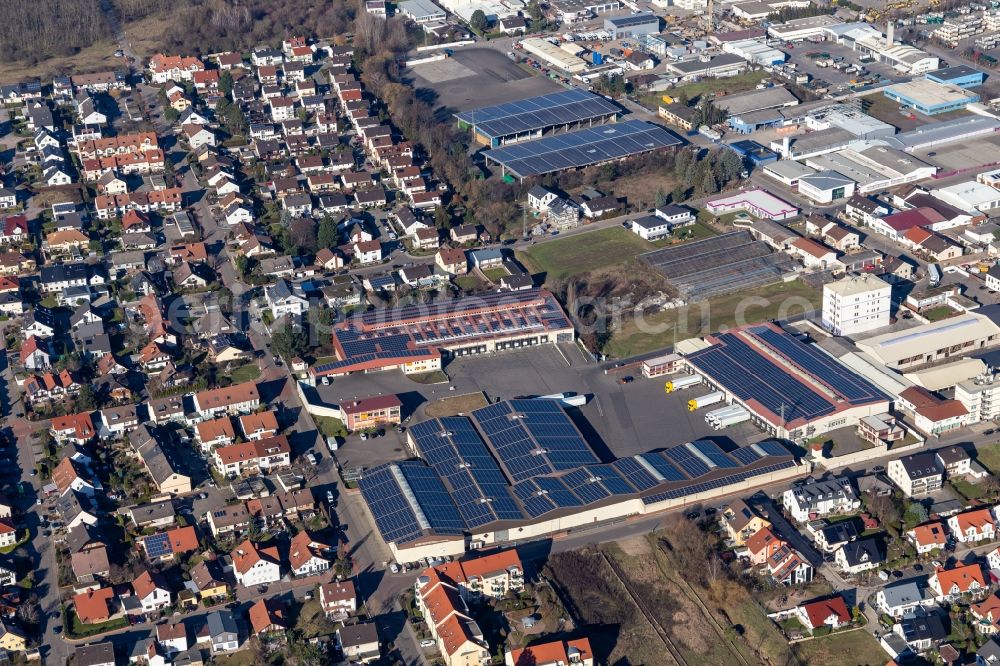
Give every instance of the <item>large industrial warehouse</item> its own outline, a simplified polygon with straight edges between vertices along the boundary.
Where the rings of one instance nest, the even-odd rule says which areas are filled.
[[[372,311],[349,318],[335,327],[332,341],[338,360],[332,363],[317,365],[310,369],[311,378],[395,369],[408,373],[417,373],[440,369],[444,353],[454,356],[490,353],[508,349],[560,342],[571,342],[574,338],[574,327],[554,296],[546,290],[531,289],[522,291],[483,294],[430,305],[424,304]]]
[[[726,453],[713,442],[703,440],[603,463],[590,448],[584,437],[556,400],[522,399],[501,402],[473,411],[469,417],[446,417],[419,423],[407,430],[408,446],[422,461],[392,462],[365,472],[358,485],[381,534],[399,562],[412,562],[424,557],[459,555],[471,549],[545,536],[576,527],[595,524],[653,512],[799,475],[802,470],[788,450],[777,441],[765,441]]]
[[[686,361],[710,384],[725,392],[729,401],[744,406],[753,414],[758,425],[778,437],[799,440],[840,428],[856,425],[860,418],[888,412],[890,398],[869,382],[815,346],[803,343],[774,324],[757,324],[705,337],[697,350],[685,353]]]
[[[684,141],[663,127],[640,120],[630,120],[622,122],[553,135],[527,142],[494,149],[483,153],[486,163],[501,165],[503,174],[523,178],[592,165],[680,145]]]
[[[461,128],[471,128],[477,142],[494,148],[499,146],[538,138],[551,131],[576,129],[615,121],[622,109],[600,95],[574,88],[569,90],[488,107],[481,108],[454,114]]]

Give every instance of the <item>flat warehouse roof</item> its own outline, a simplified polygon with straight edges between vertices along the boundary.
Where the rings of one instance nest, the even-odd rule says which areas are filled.
[[[908,101],[931,108],[958,103],[975,101],[979,96],[958,86],[945,83],[939,83],[925,79],[915,79],[911,81],[893,85],[886,88],[885,93],[895,95]]]
[[[798,427],[820,417],[855,406],[888,401],[888,397],[872,384],[814,345],[805,344],[773,324],[751,326],[707,337],[712,346],[685,356],[687,360],[700,372],[714,380],[773,423],[791,428]]]
[[[630,15],[615,17],[610,17],[606,19],[607,22],[618,28],[631,27],[653,23],[659,24],[659,18],[650,12],[642,12]]]
[[[486,151],[484,155],[487,161],[502,165],[506,171],[520,177],[525,177],[585,166],[682,144],[681,139],[663,127],[643,121],[631,120],[552,136],[512,146]]]
[[[498,403],[473,411],[469,416],[445,417],[414,424],[408,434],[421,460],[390,463],[364,472],[358,484],[379,530],[386,542],[406,543],[433,536],[453,536],[462,531],[481,532],[493,527],[525,525],[539,518],[572,513],[636,498],[647,504],[712,489],[793,466],[795,460],[779,441],[770,440],[726,452],[710,440],[699,440],[665,449],[602,463],[571,419],[555,399],[517,399]]]
[[[517,133],[539,130],[554,126],[595,119],[619,113],[621,108],[599,95],[578,89],[572,89],[560,92],[454,114],[459,121],[474,126],[477,132],[490,137],[499,137]]]

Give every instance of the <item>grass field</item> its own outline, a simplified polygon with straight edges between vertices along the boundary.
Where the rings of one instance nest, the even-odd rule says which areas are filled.
[[[623,263],[635,258],[638,254],[654,249],[655,246],[622,227],[616,226],[576,235],[536,245],[518,255],[532,273],[545,273],[547,282],[563,279],[571,275],[603,268]]]
[[[821,308],[821,291],[798,280],[786,283],[779,283],[717,298],[676,309],[666,310],[646,315],[641,319],[630,317],[623,320],[604,351],[614,357],[625,357],[673,345],[678,341],[742,324],[757,322],[801,313],[806,309]]]
[[[234,384],[251,381],[257,379],[261,373],[260,368],[254,363],[249,363],[232,370],[229,375]]]
[[[886,654],[874,638],[864,629],[839,633],[794,644],[793,650],[800,661],[811,666],[873,666],[887,662]]]
[[[425,409],[425,415],[429,418],[437,418],[462,414],[466,414],[476,409],[487,406],[488,402],[485,397],[481,392],[478,392],[448,397],[440,399],[428,405]]]
[[[347,437],[347,431],[343,422],[338,419],[332,417],[314,416],[314,420],[318,429],[324,437]]]
[[[986,492],[980,485],[972,483],[964,479],[956,478],[949,481],[949,482],[957,492],[968,500],[979,499],[983,497]]]
[[[443,371],[435,370],[430,372],[410,374],[406,376],[412,381],[419,384],[423,384],[427,385],[445,383],[449,380],[447,376]]]
[[[977,453],[976,458],[981,464],[994,474],[1000,473],[1000,443],[995,442],[991,444],[976,445],[976,449]]]

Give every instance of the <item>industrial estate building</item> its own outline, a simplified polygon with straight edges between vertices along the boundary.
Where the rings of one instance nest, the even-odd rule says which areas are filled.
[[[375,311],[353,316],[335,327],[332,340],[338,361],[314,366],[309,370],[312,378],[397,369],[409,374],[440,369],[443,356],[458,356],[489,353],[509,349],[561,342],[571,342],[574,338],[574,328],[554,296],[546,290],[530,289],[519,291],[487,294],[427,305],[415,305]]]
[[[615,121],[622,109],[598,94],[575,89],[455,114],[461,128],[471,128],[477,142],[492,147],[535,139],[554,131],[575,129]]]
[[[874,385],[814,345],[806,344],[772,324],[761,324],[708,336],[691,351],[683,353],[689,365],[711,385],[724,392],[728,401],[746,408],[760,427],[775,436],[798,440],[839,428],[853,426],[862,418],[888,412],[891,399]]]
[[[399,561],[412,562],[421,558],[459,555],[469,550],[537,538],[584,525],[588,526],[658,511],[708,497],[802,474],[791,453],[777,441],[765,441],[727,453],[707,439],[603,463],[591,449],[577,427],[555,399],[525,399],[500,402],[474,411],[467,417],[445,417],[416,424],[407,431],[408,446],[421,461],[392,462],[365,472],[358,484],[380,533]]]

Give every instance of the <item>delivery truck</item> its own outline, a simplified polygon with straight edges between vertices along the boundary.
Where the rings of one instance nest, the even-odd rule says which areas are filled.
[[[721,402],[724,399],[725,395],[722,391],[714,391],[705,395],[692,399],[688,401],[688,407],[689,411],[693,412],[701,408]]]
[[[712,425],[715,430],[720,430],[737,424],[746,422],[750,420],[751,416],[749,412],[741,407],[739,413],[732,413],[721,418]]]
[[[665,392],[670,393],[690,387],[701,383],[702,379],[700,375],[695,374],[691,375],[684,375],[673,378],[665,382]]]
[[[727,405],[727,406],[712,410],[705,415],[705,421],[710,424],[713,424],[720,419],[743,410],[743,408],[737,405]]]

